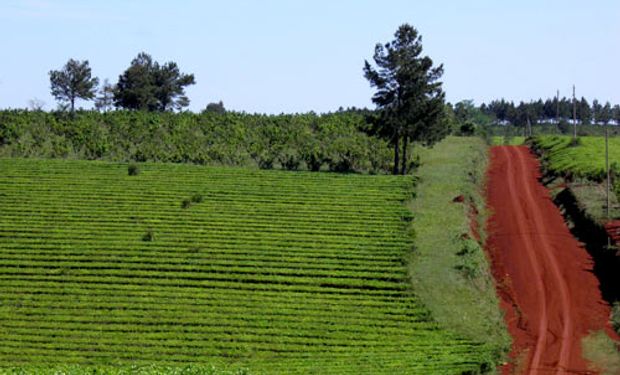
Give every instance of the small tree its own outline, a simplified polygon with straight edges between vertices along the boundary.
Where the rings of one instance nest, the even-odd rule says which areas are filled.
[[[27,102],[29,103],[29,108],[33,111],[42,111],[45,106],[46,102],[42,100],[35,97]]]
[[[160,66],[155,62],[155,70],[153,71],[155,88],[155,94],[158,104],[158,110],[163,111],[181,109],[188,106],[190,102],[188,97],[185,94],[185,87],[191,85],[195,84],[195,79],[193,74],[182,74],[175,62],[169,62]]]
[[[447,135],[449,130],[441,120],[444,113],[444,94],[439,80],[443,73],[443,65],[433,67],[433,61],[427,56],[422,56],[422,40],[416,29],[405,23],[396,31],[394,40],[384,45],[377,43],[373,57],[376,67],[365,61],[364,74],[376,91],[372,98],[379,111],[379,133],[390,140],[394,147],[394,159],[393,174],[399,174],[399,153],[402,139],[402,163],[400,173],[407,173],[408,164],[406,152],[409,139],[427,144],[433,144]]]
[[[217,103],[213,102],[208,104],[203,112],[206,113],[225,114],[226,110],[222,101],[220,101]]]
[[[114,86],[109,83],[108,79],[105,79],[104,82],[99,91],[99,95],[95,100],[95,108],[101,111],[106,112],[111,109],[114,103]]]
[[[611,121],[612,117],[612,108],[610,103],[606,102],[604,106],[602,106],[598,115],[598,119],[604,124],[602,125],[606,125]]]
[[[90,100],[94,98],[98,81],[97,77],[92,77],[88,60],[80,61],[70,59],[61,70],[53,70],[49,72],[51,87],[51,94],[62,104],[69,103],[69,108],[72,114],[75,112],[75,103],[76,99]]]

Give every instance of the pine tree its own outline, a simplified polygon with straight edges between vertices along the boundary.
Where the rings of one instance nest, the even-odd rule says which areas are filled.
[[[444,114],[444,94],[440,80],[443,73],[443,65],[435,67],[430,57],[422,55],[422,39],[415,27],[405,24],[400,26],[394,35],[394,40],[383,45],[377,43],[373,59],[376,67],[365,61],[364,72],[365,77],[376,90],[371,100],[377,105],[379,113],[377,133],[390,140],[394,148],[394,157],[393,174],[407,173],[407,148],[410,140],[432,145],[446,136],[449,130],[441,119]],[[399,161],[402,141],[402,164],[399,172]]]

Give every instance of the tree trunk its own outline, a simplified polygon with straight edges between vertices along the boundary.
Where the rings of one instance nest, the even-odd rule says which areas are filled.
[[[70,110],[72,115],[73,115],[75,111],[74,107],[75,99],[73,96],[70,101]]]
[[[403,139],[403,148],[402,159],[401,174],[404,175],[407,173],[407,161],[408,163],[407,156],[408,137],[406,134]]]
[[[399,143],[400,139],[398,132],[396,132],[394,136],[394,142],[393,140],[394,146],[394,159],[393,174],[396,175],[399,173]]]

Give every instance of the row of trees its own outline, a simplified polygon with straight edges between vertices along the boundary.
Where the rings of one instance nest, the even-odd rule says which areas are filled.
[[[132,60],[130,66],[120,75],[117,83],[113,85],[106,80],[99,89],[99,78],[93,76],[88,60],[82,61],[71,59],[59,70],[53,70],[49,72],[51,93],[60,103],[74,113],[76,100],[95,100],[95,107],[100,110],[106,111],[114,107],[122,109],[151,111],[169,111],[183,108],[189,105],[189,100],[185,93],[185,87],[195,84],[194,74],[183,74],[175,62],[169,62],[161,64],[153,60],[149,54],[142,52]]]
[[[515,103],[503,100],[494,100],[487,104],[483,103],[479,108],[481,112],[491,117],[492,121],[520,126],[531,124],[570,122],[573,118],[573,100],[564,97],[559,99],[557,97],[544,100],[540,99],[536,101]],[[613,105],[608,102],[602,103],[595,99],[591,104],[583,97],[575,101],[574,106],[575,117],[578,122],[582,124],[607,124],[613,122],[620,124],[620,105]]]

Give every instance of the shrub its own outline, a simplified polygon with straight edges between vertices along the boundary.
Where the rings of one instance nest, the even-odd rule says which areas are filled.
[[[128,175],[131,176],[137,176],[140,172],[138,165],[134,164],[130,164],[128,167]]]
[[[298,170],[301,164],[301,159],[298,154],[296,150],[291,149],[287,149],[282,151],[278,157],[278,161],[283,168],[287,170]]]
[[[154,240],[154,233],[152,229],[150,229],[143,235],[142,240],[146,242],[150,242]]]
[[[198,203],[200,203],[204,201],[204,196],[198,192],[191,197],[191,202]]]
[[[577,147],[581,145],[582,145],[582,143],[581,138],[572,138],[569,144],[569,147]]]
[[[483,252],[478,242],[470,238],[469,239],[469,234],[463,234],[461,241],[461,249],[455,254],[459,256],[459,263],[454,267],[461,272],[464,277],[470,280],[474,280],[482,275],[484,263]]]
[[[461,125],[459,129],[459,135],[464,136],[473,136],[476,131],[476,124],[471,121],[467,121]]]
[[[190,207],[192,203],[191,199],[184,199],[181,204],[181,207],[184,209],[186,209]]]
[[[137,111],[114,111],[103,114],[96,111],[79,111],[73,118],[62,112],[37,112],[17,110],[0,110],[0,155],[27,157],[96,159],[134,163],[151,162],[167,162],[248,166],[254,164],[263,169],[281,168],[290,170],[303,169],[317,171],[325,168],[331,159],[331,170],[378,173],[383,170],[383,155],[392,151],[385,140],[369,136],[370,128],[365,116],[359,113],[347,112],[319,115],[312,113],[288,115],[262,115],[228,112],[222,114],[152,113]],[[133,171],[139,171],[134,165]],[[136,175],[128,170],[129,175]]]

